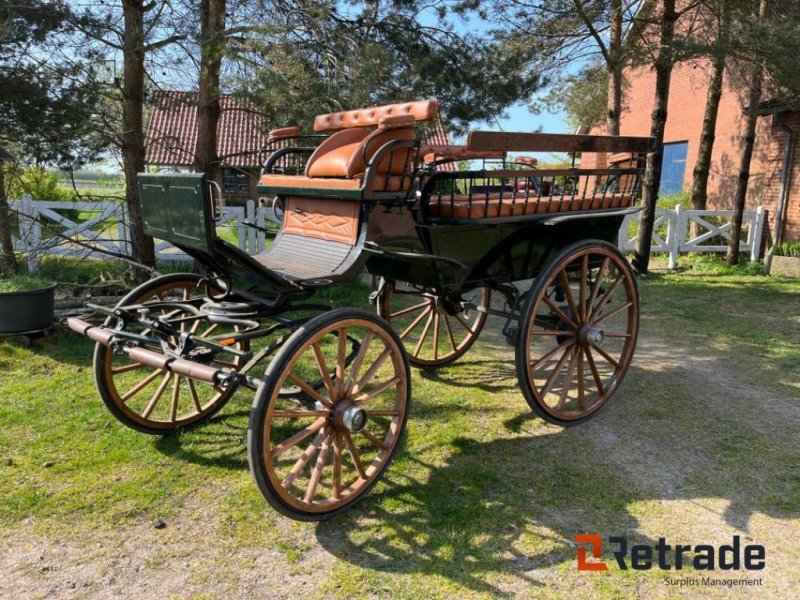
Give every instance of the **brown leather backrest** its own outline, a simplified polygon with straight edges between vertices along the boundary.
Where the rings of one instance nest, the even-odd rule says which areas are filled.
[[[316,116],[314,122],[314,131],[318,132],[327,131],[334,131],[348,128],[380,125],[381,118],[403,115],[413,115],[416,122],[426,121],[434,118],[438,113],[438,100],[424,100],[419,101],[381,106],[326,114]]]
[[[369,134],[365,128],[351,128],[335,133],[319,145],[306,163],[306,177],[353,177],[349,173],[348,164],[362,143]]]
[[[277,129],[270,130],[268,133],[268,139],[271,140],[284,139],[301,136],[301,132],[299,127],[293,126],[291,127],[285,127]]]

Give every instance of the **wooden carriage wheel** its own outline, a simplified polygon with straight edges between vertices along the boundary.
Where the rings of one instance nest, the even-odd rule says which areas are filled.
[[[287,516],[302,520],[322,520],[349,509],[376,483],[394,455],[406,423],[410,398],[410,370],[406,354],[398,337],[380,318],[357,309],[339,309],[317,316],[292,335],[267,368],[263,383],[256,393],[248,433],[248,454],[251,470],[260,490],[272,506]],[[294,387],[300,392],[292,397],[284,392]]]
[[[461,357],[477,339],[487,318],[485,309],[489,306],[491,294],[489,287],[482,287],[466,293],[462,299],[468,304],[468,308],[447,307],[440,296],[403,283],[386,280],[381,289],[377,304],[378,314],[388,321],[398,333],[408,353],[410,362],[414,367],[427,368],[446,366]]]
[[[620,384],[632,360],[637,338],[639,319],[639,297],[635,277],[627,261],[617,248],[606,242],[586,240],[568,246],[539,274],[531,290],[523,313],[516,351],[516,368],[524,396],[534,411],[546,420],[560,425],[573,425],[588,419],[607,403]]]
[[[96,386],[104,402],[112,414],[128,427],[149,434],[165,434],[198,422],[213,415],[228,401],[235,390],[231,387],[224,389],[132,361],[125,356],[116,355],[110,348],[97,343],[93,362]],[[199,286],[201,275],[188,273],[167,275],[155,278],[134,289],[118,303],[118,307],[129,305],[168,301],[183,302],[205,298],[205,289]],[[216,336],[234,331],[231,326],[212,324],[207,319],[194,317],[189,313],[176,308],[154,309],[152,316],[161,316],[181,330],[191,332],[201,337]],[[234,356],[218,357],[211,364],[238,370],[244,360]],[[143,327],[132,322],[126,329],[135,333],[143,333]],[[144,346],[161,353],[162,347],[155,345]],[[169,346],[174,348],[178,340],[170,339]],[[244,349],[242,344],[233,347]],[[109,318],[108,325],[115,321]]]

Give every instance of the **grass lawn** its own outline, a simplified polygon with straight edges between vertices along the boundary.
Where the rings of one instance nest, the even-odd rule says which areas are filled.
[[[498,323],[490,320],[483,336],[466,356],[449,368],[413,372],[413,402],[405,441],[388,473],[362,504],[342,518],[321,524],[295,523],[276,514],[259,495],[248,471],[245,438],[252,394],[242,390],[211,422],[177,435],[154,438],[124,428],[104,408],[93,387],[90,342],[64,331],[26,347],[13,341],[0,341],[0,569],[0,597],[86,597],[221,598],[244,597],[376,598],[563,597],[593,598],[757,595],[782,597],[799,588],[800,464],[800,284],[722,269],[651,275],[641,280],[642,318],[639,347],[627,379],[608,407],[587,424],[564,430],[533,418],[517,386],[512,349],[504,344]],[[762,577],[760,588],[671,587],[664,577],[698,579],[704,573],[619,570],[605,548],[608,572],[577,572],[575,534],[626,535],[631,543],[726,544],[733,536],[766,546],[766,570],[755,572],[713,572],[713,577]],[[368,293],[356,288],[337,301],[347,303]]]

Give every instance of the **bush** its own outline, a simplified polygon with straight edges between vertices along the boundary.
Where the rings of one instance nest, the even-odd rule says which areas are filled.
[[[794,243],[783,243],[775,245],[772,252],[773,256],[782,256],[789,257],[800,258],[800,242],[796,242]]]
[[[21,199],[24,194],[29,194],[33,200],[68,202],[76,201],[76,192],[59,184],[59,175],[55,172],[50,172],[41,167],[33,167],[21,168],[17,166],[6,167],[6,190],[8,198]],[[67,209],[58,212],[68,219],[74,221],[79,218],[79,210]]]

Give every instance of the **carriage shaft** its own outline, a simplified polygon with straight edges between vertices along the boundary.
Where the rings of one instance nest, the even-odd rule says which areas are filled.
[[[126,353],[129,359],[133,361],[201,381],[215,385],[228,385],[236,378],[236,374],[229,373],[223,369],[184,359],[170,356],[141,347],[120,346],[119,348]],[[78,333],[85,335],[94,341],[108,347],[115,346],[115,331],[101,326],[93,325],[76,317],[68,317],[67,322],[68,327]]]

